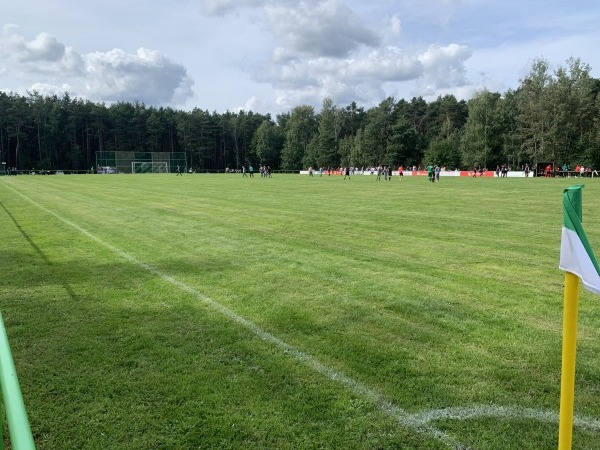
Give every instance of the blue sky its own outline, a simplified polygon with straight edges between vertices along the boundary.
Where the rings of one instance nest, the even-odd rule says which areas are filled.
[[[600,77],[600,54],[596,48],[600,40],[600,7],[596,1],[572,1],[400,0],[363,1],[353,0],[173,0],[169,1],[141,0],[90,2],[67,0],[39,1],[0,0],[0,90],[25,94],[34,90],[44,94],[69,94],[96,102],[139,101],[151,106],[167,106],[187,110],[195,108],[218,112],[244,110],[276,114],[305,103],[319,109],[324,97],[331,97],[337,105],[345,106],[354,101],[368,109],[389,96],[408,99],[420,95],[429,101],[448,93],[465,100],[481,89],[503,92],[518,86],[519,80],[527,74],[535,58],[546,58],[552,67],[565,65],[568,57],[577,57],[592,67],[592,76]]]

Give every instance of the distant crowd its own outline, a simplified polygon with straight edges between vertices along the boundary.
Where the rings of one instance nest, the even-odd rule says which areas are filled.
[[[560,177],[572,176],[580,178],[597,176],[599,175],[598,170],[590,166],[586,167],[583,165],[577,164],[573,170],[568,164],[564,164],[561,168],[557,164],[554,168],[552,164],[548,164],[544,170],[544,176],[547,177],[562,176]]]
[[[251,164],[247,168],[243,165],[240,169],[231,169],[228,167],[225,169],[225,173],[241,173],[243,177],[254,177],[255,168]],[[260,165],[258,171],[261,177],[268,178],[272,178],[272,168],[268,165]]]
[[[316,172],[321,176],[325,175],[330,176],[336,174],[344,175],[344,178],[348,178],[353,175],[362,175],[367,174],[376,175],[379,181],[383,175],[385,181],[391,180],[393,173],[397,171],[398,176],[402,177],[404,169],[402,165],[396,169],[388,165],[380,165],[376,167],[320,167],[316,169],[312,166],[308,168],[308,175],[313,177]]]

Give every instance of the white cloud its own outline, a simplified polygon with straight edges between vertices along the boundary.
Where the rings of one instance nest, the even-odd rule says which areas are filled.
[[[191,87],[193,83],[188,77],[184,67],[171,61],[159,52],[141,48],[135,55],[129,54],[120,49],[114,49],[106,53],[97,52],[86,55],[86,70],[88,75],[86,79],[86,91],[88,95],[108,101],[113,101],[117,99],[128,101],[138,100],[155,104],[166,104],[173,100],[175,94],[185,97],[192,94]]]
[[[344,57],[362,45],[369,46],[377,46],[379,39],[376,34],[364,26],[348,7],[339,0],[328,0],[320,2],[299,2],[293,6],[279,4],[265,6],[265,12],[270,28],[277,39],[283,46],[288,47],[294,51],[314,56],[321,56]]]
[[[33,40],[29,41],[19,34],[16,26],[5,26],[0,39],[0,71],[13,74],[19,74],[24,79],[35,78],[35,74],[45,74],[49,76],[45,81],[35,81],[24,89],[51,95],[68,91],[72,95],[78,95],[98,101],[114,102],[119,101],[140,101],[146,103],[160,105],[176,102],[182,104],[193,95],[192,88],[193,82],[188,76],[185,67],[172,61],[160,52],[141,48],[134,54],[129,54],[120,48],[105,52],[95,52],[80,56],[73,48],[60,43],[54,36],[47,33],[40,33]]]
[[[385,31],[386,35],[393,37],[397,37],[401,35],[402,31],[402,25],[400,17],[398,15],[394,14],[388,21],[387,27]]]
[[[261,13],[256,17],[264,19],[263,23],[280,43],[279,47],[285,47],[287,53],[295,54],[300,53],[314,56],[345,56],[361,45],[372,46],[378,45],[379,38],[377,34],[366,26],[342,0],[305,0],[301,1],[285,0],[205,0],[202,4],[203,11],[208,15],[223,16],[234,13],[238,14],[245,8],[261,8]]]
[[[251,111],[262,110],[266,105],[264,102],[254,96],[251,96],[251,97],[247,99],[243,107],[237,108],[238,112],[242,110],[245,111]]]
[[[25,42],[19,39],[14,41],[14,56],[19,60],[23,62],[34,61],[54,61],[61,60],[65,52],[65,46],[57,41],[54,37],[46,33],[40,33],[33,41]]]
[[[205,0],[201,2],[204,13],[211,15],[216,15],[216,16],[228,14],[237,9],[244,7],[253,7],[260,6],[268,2],[264,0]]]
[[[423,73],[423,64],[416,55],[409,54],[396,47],[388,47],[371,51],[367,56],[361,59],[353,60],[348,63],[347,73],[350,78],[364,80],[377,80],[378,82],[395,81],[405,81],[417,78]]]
[[[53,36],[47,33],[40,33],[33,40],[28,41],[18,33],[18,27],[11,25],[3,26],[3,31],[0,37],[0,57],[5,63],[9,60],[13,69],[52,74],[56,73],[73,75],[81,73],[82,65],[82,59],[77,52],[61,43]]]
[[[376,104],[393,92],[399,92],[399,87],[408,82],[414,83],[413,95],[433,96],[449,93],[463,94],[475,91],[467,89],[469,83],[466,75],[465,62],[472,55],[468,47],[451,44],[447,46],[431,46],[419,53],[409,53],[397,47],[387,47],[361,53],[352,58],[344,58],[323,57],[307,59],[293,59],[282,63],[278,61],[266,70],[261,71],[260,81],[272,84],[276,88],[278,105],[292,105],[296,102],[318,105],[323,98],[330,97],[337,103],[356,101],[368,106]]]
[[[54,85],[46,83],[33,83],[28,90],[30,92],[36,92],[41,95],[46,96],[54,96],[61,97],[66,91],[70,95],[74,97],[80,95],[73,88],[71,85],[67,84],[58,85]]]
[[[466,76],[465,61],[471,57],[472,51],[465,46],[455,44],[451,44],[447,46],[430,46],[428,50],[418,56],[419,60],[423,66],[423,76],[421,82],[423,83],[425,92],[429,92],[447,88],[465,86],[468,82]]]

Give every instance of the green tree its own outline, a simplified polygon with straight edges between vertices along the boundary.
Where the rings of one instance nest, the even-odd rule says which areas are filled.
[[[359,128],[356,133],[355,137],[349,136],[343,139],[349,143],[343,145],[350,147],[350,166],[364,168],[369,165],[368,160],[368,154],[364,151],[363,138],[363,129]]]
[[[0,162],[7,162],[8,151],[9,147],[7,127],[8,127],[8,113],[11,101],[7,93],[0,91]],[[3,170],[6,170],[6,163],[3,167]]]
[[[585,151],[593,140],[594,120],[597,114],[594,102],[594,84],[590,74],[590,67],[578,59],[570,58],[567,62],[567,67],[560,66],[556,71],[547,88],[547,94],[551,111],[548,130],[547,151],[550,160],[562,163],[571,163],[580,162],[586,164],[591,163],[585,155]]]
[[[387,147],[390,145],[392,134],[394,98],[387,98],[376,107],[371,109],[367,113],[367,121],[364,129],[362,143],[365,157],[367,165],[374,166],[381,164],[394,164],[397,162],[391,160],[392,156]]]
[[[310,158],[312,166],[313,159],[319,167],[336,166],[340,166],[340,157],[338,151],[339,140],[342,129],[342,111],[334,105],[330,98],[324,98],[321,112],[318,117],[318,128],[314,146],[315,158]]]
[[[7,132],[9,141],[8,162],[9,166],[19,167],[25,165],[30,165],[30,158],[27,153],[21,154],[22,149],[26,144],[28,134],[27,129],[29,122],[29,106],[25,98],[15,94],[11,96],[7,113],[8,118],[7,123]]]
[[[378,164],[420,164],[424,157],[452,167],[457,159],[457,140],[462,166],[470,167],[476,163],[490,167],[507,162],[514,167],[546,161],[571,164],[600,165],[600,80],[591,77],[589,66],[572,57],[551,74],[546,60],[536,60],[527,76],[522,79],[518,89],[504,93],[480,92],[467,103],[446,94],[429,103],[421,97],[395,102],[390,97],[367,111],[353,102],[345,108],[337,108],[329,98],[324,99],[320,113],[316,116],[312,107],[304,105],[278,115],[275,123],[267,116],[245,111],[218,113],[195,109],[190,112],[123,102],[115,103],[109,107],[65,95],[44,97],[34,91],[25,97],[0,92],[0,157],[10,166],[62,169],[89,170],[97,151],[164,152],[185,151],[189,166],[201,170],[222,169],[256,161],[296,170],[307,165],[348,166],[360,167]]]
[[[485,168],[491,168],[504,163],[506,158],[503,154],[503,139],[499,108],[501,98],[499,93],[494,93],[484,90],[477,93],[468,103],[469,114],[460,143],[463,167],[471,168],[475,165]]]
[[[449,122],[453,130],[462,128],[465,124],[469,114],[467,102],[463,101],[459,101],[452,95],[440,96],[434,101],[428,104],[423,119],[423,131],[428,142],[442,138],[446,138],[445,134],[447,133],[446,128]]]
[[[526,154],[534,163],[547,161],[548,157],[546,143],[550,126],[550,115],[547,89],[551,81],[551,76],[549,72],[549,62],[543,59],[536,59],[533,64],[530,73],[521,81],[518,98],[518,122],[517,135]]]
[[[163,150],[162,145],[162,140],[165,133],[164,124],[157,110],[151,107],[149,113],[146,119],[146,131],[147,141],[146,147],[148,151],[155,152],[160,152]]]
[[[286,128],[284,145],[282,151],[282,168],[286,170],[297,170],[301,168],[310,143],[317,130],[315,111],[312,106],[302,105],[293,109],[289,118],[286,122]]]
[[[275,169],[279,167],[279,162],[282,143],[281,135],[275,124],[270,119],[264,119],[254,134],[251,147],[253,152],[257,157],[260,163],[268,165]]]
[[[440,166],[444,166],[450,169],[459,168],[461,164],[460,141],[460,137],[459,130],[454,127],[451,117],[448,115],[439,132],[439,136],[431,142],[424,156],[424,162],[436,164]]]
[[[410,123],[415,133],[415,139],[414,146],[411,157],[408,158],[408,162],[417,165],[421,162],[423,155],[429,144],[427,115],[428,109],[428,105],[422,97],[413,97],[409,103],[403,101],[399,102],[396,107],[398,115],[403,115]]]
[[[417,132],[402,106],[398,110],[397,117],[392,126],[392,132],[389,147],[389,152],[393,162],[401,164],[418,164],[422,157],[418,149],[419,137]]]
[[[361,164],[356,164],[353,160],[352,155],[354,144],[356,138],[352,135],[348,135],[340,140],[338,147],[338,151],[340,159],[340,166],[345,167],[361,167]]]
[[[518,101],[516,92],[512,90],[508,90],[500,100],[497,119],[501,128],[503,143],[502,154],[506,157],[506,161],[513,170],[523,168],[525,164],[531,163],[531,160],[520,144],[518,137],[517,126],[517,120],[518,110],[517,103]]]
[[[366,120],[366,113],[364,108],[356,106],[358,105],[354,101],[341,111],[342,121],[342,130],[341,137],[350,136],[354,136],[357,134],[358,130],[363,128]]]

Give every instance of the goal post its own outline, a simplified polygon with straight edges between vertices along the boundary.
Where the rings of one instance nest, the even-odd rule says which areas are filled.
[[[131,164],[131,174],[148,173],[169,173],[169,163],[165,161],[158,162],[142,161],[132,161]]]
[[[133,173],[174,173],[178,164],[182,172],[187,171],[187,161],[185,152],[155,152],[133,151],[100,151],[96,153],[97,173],[116,173],[120,174]]]

